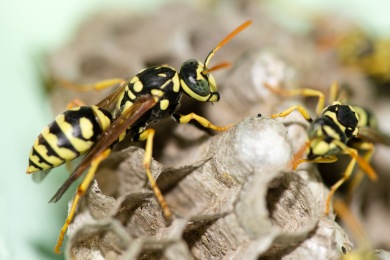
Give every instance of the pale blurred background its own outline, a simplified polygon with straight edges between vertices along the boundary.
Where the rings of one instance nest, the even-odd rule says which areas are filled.
[[[0,132],[2,147],[0,157],[2,168],[0,175],[0,259],[62,259],[64,255],[58,256],[51,252],[66,215],[68,201],[71,195],[67,194],[58,204],[47,203],[67,176],[63,167],[54,171],[39,185],[35,184],[30,177],[25,174],[29,151],[34,140],[44,126],[54,118],[39,77],[42,54],[53,52],[71,39],[80,23],[89,16],[103,9],[112,8],[127,9],[131,12],[145,12],[166,2],[162,0],[145,1],[141,0],[118,0],[102,1],[90,0],[78,1],[74,0],[62,1],[35,0],[31,1],[13,0],[15,1],[2,1],[0,5],[1,59],[0,66],[2,102],[0,113],[2,121]],[[390,19],[388,13],[390,2],[386,0],[360,1],[346,0],[323,0],[319,1],[301,0],[279,0],[275,1],[262,1],[272,15],[279,18],[282,24],[303,29],[306,25],[301,21],[291,22],[291,17],[297,18],[308,16],[312,11],[330,13],[344,13],[368,29],[390,36]]]

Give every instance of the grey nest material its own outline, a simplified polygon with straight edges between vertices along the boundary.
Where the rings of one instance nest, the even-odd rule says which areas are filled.
[[[324,204],[316,202],[310,185],[299,173],[289,171],[293,151],[292,142],[284,125],[275,120],[267,118],[249,117],[226,132],[208,139],[192,153],[199,156],[190,158],[194,161],[191,165],[175,168],[166,167],[153,160],[152,167],[153,173],[175,217],[171,225],[164,220],[159,206],[149,188],[142,163],[144,150],[134,147],[113,153],[100,170],[97,177],[109,174],[114,175],[110,181],[102,184],[102,189],[108,189],[114,196],[103,195],[95,180],[86,195],[74,221],[69,227],[70,240],[67,245],[67,256],[79,259],[130,259],[134,258],[197,259],[223,258],[228,259],[256,259],[260,257],[272,259],[296,259],[308,257],[337,258],[342,254],[342,248],[351,249],[351,243],[335,222],[329,218],[321,217]],[[106,172],[108,168],[116,171]]]

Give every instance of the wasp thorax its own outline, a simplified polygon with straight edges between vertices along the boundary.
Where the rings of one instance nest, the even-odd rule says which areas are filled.
[[[180,72],[180,80],[181,86],[184,92],[189,96],[195,99],[200,101],[204,101],[215,102],[219,100],[219,94],[217,91],[216,84],[213,76],[207,72],[202,63],[194,59],[190,59],[183,63]]]

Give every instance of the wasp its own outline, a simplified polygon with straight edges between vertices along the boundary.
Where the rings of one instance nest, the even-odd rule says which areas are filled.
[[[116,85],[120,85],[116,90],[97,104],[92,106],[76,106],[57,116],[54,121],[44,128],[35,141],[30,153],[27,173],[41,172],[43,177],[49,170],[62,164],[73,160],[81,155],[86,154],[72,173],[51,199],[50,202],[57,202],[73,182],[77,179],[87,170],[85,177],[79,186],[73,200],[70,211],[60,232],[54,251],[59,253],[67,229],[73,218],[80,199],[85,193],[94,177],[96,171],[100,163],[109,156],[114,145],[124,139],[126,135],[130,135],[133,141],[146,141],[143,165],[152,190],[162,209],[164,217],[169,220],[173,217],[152,175],[150,168],[155,130],[146,127],[170,115],[178,123],[187,123],[193,119],[206,128],[218,131],[226,131],[231,126],[216,126],[204,118],[194,113],[183,115],[176,113],[183,93],[198,101],[205,102],[217,102],[220,98],[215,80],[209,72],[230,65],[226,63],[220,63],[211,68],[208,68],[209,63],[217,50],[250,25],[252,21],[246,21],[224,38],[207,56],[203,63],[194,59],[187,60],[183,63],[179,72],[167,65],[148,67],[129,80],[117,79],[106,80],[90,85],[85,85],[82,89],[101,89]]]
[[[265,86],[272,91],[287,96],[301,95],[307,97],[318,97],[318,102],[316,108],[317,116],[314,120],[303,106],[297,105],[291,107],[278,114],[271,115],[272,118],[281,117],[286,117],[296,109],[309,123],[306,145],[296,154],[302,153],[306,150],[306,158],[299,159],[293,162],[293,168],[295,171],[299,164],[306,162],[325,163],[331,163],[337,161],[337,155],[344,154],[350,155],[351,159],[344,172],[341,179],[331,186],[329,194],[326,200],[325,210],[325,214],[329,215],[330,205],[333,195],[340,186],[351,177],[355,165],[358,164],[361,170],[352,181],[352,189],[357,186],[362,177],[363,170],[371,181],[377,181],[378,177],[375,171],[369,163],[374,151],[374,143],[381,143],[386,145],[390,145],[390,137],[379,131],[377,121],[373,114],[368,110],[360,106],[344,104],[338,100],[340,92],[336,82],[332,84],[330,91],[331,92],[330,99],[331,104],[325,107],[325,95],[320,91],[308,88],[304,89],[300,89],[286,90],[268,85]],[[358,155],[360,151],[363,155]]]
[[[390,39],[385,37],[370,35],[370,33],[360,28],[355,26],[346,30],[337,30],[325,22],[320,24],[319,25],[319,33],[316,38],[317,47],[328,49],[333,49],[339,60],[344,65],[358,69],[362,73],[375,84],[375,87],[386,88],[390,81],[390,63],[388,62],[390,59]]]

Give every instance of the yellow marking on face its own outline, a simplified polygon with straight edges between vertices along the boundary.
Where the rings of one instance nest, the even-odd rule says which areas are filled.
[[[165,99],[164,99],[160,101],[160,109],[162,110],[166,110],[168,108],[169,104],[169,100]]]
[[[339,140],[341,139],[339,134],[331,127],[327,125],[324,125],[323,128],[325,132],[326,132],[328,136],[332,137],[334,139]]]
[[[208,83],[210,87],[210,91],[213,92],[217,92],[217,88],[215,79],[214,78],[211,74],[209,74],[208,81]]]
[[[318,155],[326,155],[330,150],[329,144],[326,142],[322,140],[313,140],[311,144],[310,144],[313,154]]]
[[[135,81],[133,87],[134,91],[138,93],[142,91],[143,87],[143,85],[141,81]]]
[[[59,127],[73,147],[80,153],[84,153],[89,150],[94,143],[90,141],[85,141],[81,139],[74,136],[73,133],[74,128],[70,123],[66,122],[63,113],[62,115],[57,116],[55,120]],[[65,148],[58,147],[58,136],[51,134],[47,134],[46,138],[51,147],[57,152],[57,154],[64,158],[64,159],[69,160],[74,159],[76,155],[72,151]],[[92,127],[92,123],[91,125],[89,121],[86,126],[87,128]],[[80,120],[80,128],[83,132],[83,127]],[[86,132],[93,130],[86,129]]]
[[[159,89],[152,89],[151,92],[151,94],[155,96],[162,97],[164,94],[165,93],[161,90]]]
[[[200,80],[204,79],[204,76],[202,72],[204,71],[204,67],[203,64],[199,63],[198,62],[199,66],[197,66],[196,73],[196,80]]]
[[[161,77],[165,77],[168,76],[164,73],[159,73],[158,76]]]
[[[218,96],[216,95],[214,95],[207,101],[212,102],[217,102],[218,100]]]

